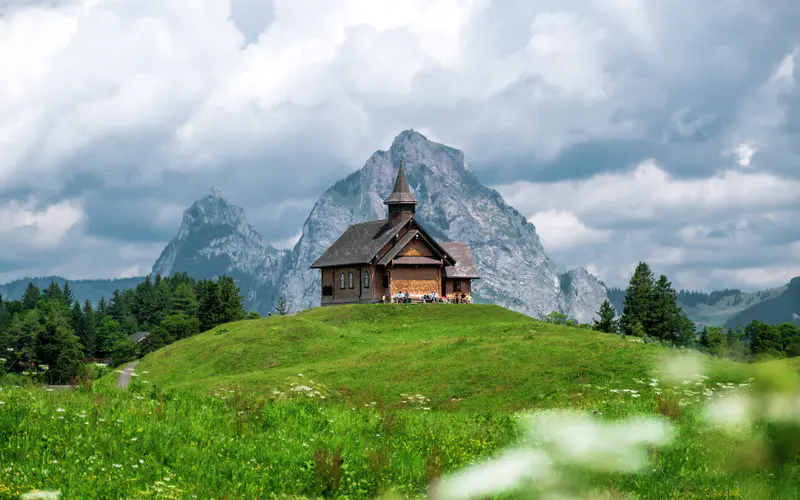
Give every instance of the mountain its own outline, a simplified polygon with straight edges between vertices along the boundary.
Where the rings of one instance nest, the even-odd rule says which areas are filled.
[[[272,303],[262,304],[265,297],[268,301],[272,296],[260,297],[257,292],[260,283],[275,279],[270,270],[280,269],[286,253],[273,248],[248,222],[242,208],[229,202],[219,189],[211,189],[206,195],[184,211],[182,223],[177,234],[164,249],[152,268],[153,274],[169,275],[180,270],[198,279],[211,279],[223,275],[229,275],[235,279],[244,294],[246,306],[251,309],[264,310],[271,307]]]
[[[88,300],[95,304],[103,297],[109,299],[116,288],[122,290],[136,287],[140,283],[144,281],[145,277],[134,277],[130,278],[85,280],[69,280],[69,285],[75,298],[81,302]],[[53,281],[63,288],[65,281],[64,277],[52,276],[25,278],[16,280],[0,285],[0,296],[12,300],[19,300],[30,282],[43,290]]]
[[[726,321],[725,326],[732,328],[744,325],[754,320],[770,324],[793,323],[800,326],[800,277],[795,277],[785,286],[780,289],[781,293],[766,298],[742,310]]]
[[[546,254],[533,225],[503,200],[499,193],[482,185],[465,163],[463,152],[431,141],[417,132],[408,129],[396,137],[388,151],[376,151],[361,169],[337,182],[320,197],[304,224],[301,237],[292,252],[279,252],[265,243],[263,238],[245,222],[242,210],[211,194],[187,210],[180,231],[153,267],[154,272],[166,274],[180,269],[200,278],[225,273],[238,278],[251,306],[263,313],[271,310],[277,296],[284,295],[291,311],[319,305],[320,272],[308,268],[351,224],[385,218],[386,212],[383,200],[391,191],[400,161],[404,163],[409,183],[420,204],[417,217],[432,236],[442,241],[465,241],[470,244],[483,278],[475,283],[473,292],[477,300],[499,304],[532,316],[541,317],[556,309],[581,322],[590,322],[606,293],[604,285],[580,268],[560,275],[555,264]]]
[[[678,303],[690,319],[700,328],[707,326],[728,326],[741,321],[738,317],[744,318],[751,316],[767,323],[777,323],[771,318],[785,318],[780,321],[790,321],[793,312],[800,312],[800,305],[790,306],[791,300],[782,299],[775,301],[787,292],[789,285],[753,292],[743,292],[737,289],[726,289],[707,293],[696,291],[681,290],[677,294]],[[625,289],[613,287],[608,289],[608,295],[610,301],[618,313],[622,312],[624,303]]]

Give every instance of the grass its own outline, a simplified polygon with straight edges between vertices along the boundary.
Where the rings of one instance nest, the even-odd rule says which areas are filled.
[[[508,492],[508,498],[529,498],[540,493],[585,498],[728,498],[769,499],[796,498],[800,477],[799,432],[760,420],[734,433],[726,433],[703,417],[706,403],[731,395],[789,387],[768,378],[788,365],[784,362],[754,366],[707,359],[707,376],[695,376],[687,367],[684,379],[673,384],[654,378],[653,365],[674,352],[604,334],[546,324],[491,306],[359,306],[311,310],[298,315],[229,324],[145,357],[126,392],[114,387],[115,372],[80,390],[49,392],[35,386],[0,385],[0,500],[34,489],[61,490],[63,498],[192,498],[213,499],[296,497],[374,498],[378,496],[425,497],[431,485],[446,484],[450,475],[504,455],[508,449],[546,450],[555,458],[562,443],[545,448],[543,433],[531,441],[525,409],[580,409],[599,425],[629,425],[620,436],[603,426],[593,436],[585,426],[557,428],[556,438],[574,447],[573,436],[583,436],[584,457],[598,444],[624,449],[625,437],[645,434],[646,425],[625,423],[637,415],[672,428],[675,438],[663,444],[643,447],[645,466],[629,472],[603,470],[610,457],[601,454],[584,463],[558,462],[558,475]],[[483,476],[482,483],[498,480],[496,475]]]
[[[143,359],[138,371],[149,371],[148,381],[166,389],[183,389],[209,393],[216,388],[232,388],[251,394],[268,394],[285,386],[288,381],[314,380],[336,391],[342,399],[358,405],[381,398],[386,404],[398,404],[404,392],[426,394],[433,408],[456,411],[511,411],[530,408],[573,407],[588,388],[650,377],[654,363],[670,351],[663,348],[622,339],[618,336],[541,322],[497,306],[421,305],[332,306],[308,310],[296,315],[233,323],[176,343]],[[749,377],[746,367],[719,359],[713,362],[713,371],[737,382]]]

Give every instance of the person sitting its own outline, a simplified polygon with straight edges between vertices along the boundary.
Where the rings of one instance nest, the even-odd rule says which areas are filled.
[[[410,295],[408,290],[406,290],[405,293],[404,298],[405,296],[405,302],[406,304],[410,304],[411,302]]]
[[[381,304],[386,303],[386,296],[384,295],[383,294],[380,302]]]

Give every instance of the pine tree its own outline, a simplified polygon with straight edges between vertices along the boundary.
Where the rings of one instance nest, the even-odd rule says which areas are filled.
[[[96,338],[97,324],[97,316],[90,300],[86,299],[83,305],[83,310],[82,310],[85,322],[87,344],[89,342],[91,346],[84,344],[84,348],[89,356],[92,357],[95,355],[97,348]]]
[[[75,299],[74,295],[69,285],[68,281],[65,281],[62,294],[63,300],[65,304],[68,308],[71,308]]]
[[[101,297],[98,302],[97,311],[97,323],[98,328],[104,316],[106,316],[108,307],[105,297]]]
[[[64,383],[79,375],[84,359],[79,339],[71,330],[67,321],[56,309],[46,320],[42,331],[37,337],[35,343],[35,360],[38,364],[47,366],[46,379],[51,383]]]
[[[218,281],[218,293],[221,306],[221,315],[220,322],[225,323],[242,320],[245,316],[245,310],[243,304],[243,299],[240,292],[240,288],[236,284],[233,278],[229,276],[221,276]]]
[[[201,331],[206,331],[212,329],[222,323],[222,306],[218,292],[218,284],[212,281],[208,281],[203,285],[198,314],[198,318],[200,322],[200,327]]]
[[[41,291],[33,282],[29,282],[21,300],[23,309],[29,311],[35,309],[37,306],[41,296]]]
[[[75,334],[80,340],[85,355],[90,356],[94,354],[94,339],[90,337],[90,332],[86,317],[78,302],[75,300],[71,313],[71,325]]]
[[[46,297],[56,302],[62,303],[64,300],[64,295],[61,287],[54,281],[52,279],[47,288],[45,289],[44,294]]]
[[[177,314],[187,317],[196,317],[198,310],[198,300],[194,290],[188,283],[180,283],[175,289],[171,298],[168,310],[168,314],[172,315]]]
[[[647,334],[648,328],[651,324],[651,315],[654,283],[653,274],[649,266],[644,262],[639,262],[627,288],[626,293],[623,310],[619,323],[622,331],[625,335],[635,335],[634,330],[634,326],[637,322]]]
[[[124,336],[121,325],[109,315],[103,317],[96,334],[96,342],[98,354],[102,356],[109,356],[115,343],[119,340],[126,337]]]
[[[615,320],[615,311],[608,299],[605,299],[601,304],[600,309],[597,313],[599,317],[599,320],[595,322],[595,329],[608,333],[617,333],[617,324]]]
[[[108,315],[118,322],[121,322],[123,317],[123,303],[122,296],[119,289],[115,289],[112,293],[112,296],[104,313],[104,315]]]
[[[277,302],[275,312],[279,315],[285,315],[289,312],[288,311],[287,303],[284,296],[281,296]]]

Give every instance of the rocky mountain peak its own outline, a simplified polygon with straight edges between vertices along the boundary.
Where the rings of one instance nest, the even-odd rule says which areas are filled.
[[[184,211],[182,223],[175,238],[168,244],[153,267],[153,274],[169,275],[177,271],[185,271],[199,278],[210,278],[224,274],[243,276],[254,271],[270,255],[278,253],[248,222],[242,207],[229,202],[219,189],[213,188]]]

